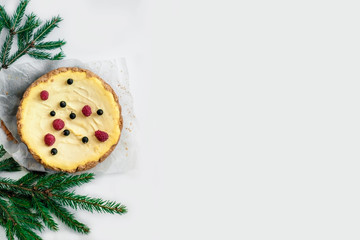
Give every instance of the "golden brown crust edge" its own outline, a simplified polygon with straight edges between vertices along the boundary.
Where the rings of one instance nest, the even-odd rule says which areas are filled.
[[[88,70],[76,67],[63,67],[51,71],[44,75],[39,78],[30,85],[25,92],[19,105],[18,110],[16,115],[17,121],[17,125],[18,133],[21,139],[25,144],[28,148],[29,152],[31,153],[35,160],[42,164],[46,168],[58,171],[73,173],[80,171],[84,171],[90,169],[94,167],[99,163],[105,160],[115,148],[117,145],[121,136],[123,125],[123,119],[121,113],[121,107],[118,101],[118,97],[112,88],[101,78],[99,76]],[[23,100],[29,95],[30,89],[36,86],[40,83],[48,81],[51,77],[58,74],[62,72],[68,72],[66,71],[81,72],[85,72],[87,77],[94,77],[98,78],[105,88],[107,90],[111,92],[113,96],[115,101],[119,108],[119,120],[120,134],[118,139],[116,143],[97,161],[92,161],[85,164],[79,166],[75,169],[70,170],[66,170],[50,166],[43,162],[41,158],[30,148],[27,145],[23,138],[21,131],[22,125],[20,122],[22,112],[22,108]]]

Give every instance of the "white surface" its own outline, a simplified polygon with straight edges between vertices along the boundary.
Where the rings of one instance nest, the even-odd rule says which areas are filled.
[[[127,57],[130,82],[141,132],[138,170],[122,175],[101,176],[92,184],[86,185],[80,192],[121,201],[129,206],[129,212],[126,216],[92,215],[82,212],[75,214],[92,228],[92,233],[85,237],[66,231],[44,234],[45,239],[155,239],[241,239],[248,240],[359,239],[360,212],[359,175],[360,116],[359,112],[360,62],[360,4],[356,1],[327,1],[323,0],[287,1],[236,1],[156,0],[152,1],[126,0],[109,1],[87,0],[67,1],[34,0],[29,7],[45,18],[60,13],[65,19],[58,33],[69,42],[64,49],[68,56],[85,59],[118,56]]]

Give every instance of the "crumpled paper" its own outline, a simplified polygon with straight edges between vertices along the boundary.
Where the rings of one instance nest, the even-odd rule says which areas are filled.
[[[36,61],[29,63],[11,65],[9,69],[0,71],[0,119],[3,120],[8,129],[19,143],[15,143],[7,140],[6,134],[0,129],[0,142],[11,156],[22,166],[29,170],[47,172],[54,172],[51,170],[46,169],[32,157],[24,143],[22,143],[17,131],[16,115],[19,104],[23,94],[30,84],[44,74],[54,69],[61,67],[78,67],[90,70],[106,81],[114,90],[118,96],[120,104],[122,108],[123,122],[123,128],[119,142],[113,152],[108,156],[106,160],[86,172],[103,173],[115,173],[124,172],[133,168],[135,163],[136,155],[135,147],[136,143],[135,138],[135,117],[133,107],[133,101],[129,89],[129,82],[125,59],[117,59],[88,62],[72,59],[74,60],[48,61]]]

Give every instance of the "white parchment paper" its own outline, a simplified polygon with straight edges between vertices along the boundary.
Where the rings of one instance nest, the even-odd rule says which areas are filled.
[[[19,143],[18,144],[7,140],[6,134],[0,129],[0,142],[11,156],[21,165],[29,170],[53,172],[46,169],[34,159],[27,149],[26,145],[21,141],[17,131],[16,118],[17,109],[23,94],[31,83],[44,74],[54,69],[61,67],[79,67],[87,69],[98,75],[108,83],[114,90],[118,96],[122,111],[124,123],[119,143],[115,149],[106,160],[86,172],[103,173],[113,173],[124,172],[134,167],[136,157],[135,124],[135,120],[132,97],[129,90],[129,80],[126,66],[125,59],[113,59],[104,61],[84,62],[77,60],[45,61],[36,61],[29,63],[11,65],[9,69],[0,71],[0,119],[3,120],[8,129]]]

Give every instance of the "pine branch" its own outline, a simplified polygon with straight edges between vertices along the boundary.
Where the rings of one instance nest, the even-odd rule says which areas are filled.
[[[65,56],[61,49],[61,48],[66,42],[63,40],[44,42],[42,42],[58,25],[62,20],[59,16],[55,17],[48,21],[47,21],[41,26],[41,21],[32,13],[26,16],[26,20],[24,24],[20,26],[23,17],[24,17],[26,8],[30,0],[21,0],[15,12],[11,18],[9,16],[6,12],[3,6],[0,6],[0,32],[4,26],[9,30],[9,32],[1,49],[0,58],[0,69],[6,69],[21,57],[27,54],[31,57],[42,60],[62,60]],[[13,45],[14,37],[17,36],[17,51],[9,57]],[[60,51],[54,54],[47,52],[42,51],[44,50],[49,50],[60,49]]]
[[[56,222],[53,219],[49,212],[48,208],[46,208],[40,200],[35,196],[33,196],[33,200],[35,208],[40,215],[43,221],[48,228],[54,231],[56,231],[58,230],[58,226]]]
[[[64,190],[77,186],[81,186],[81,185],[89,182],[94,179],[94,174],[92,173],[82,173],[84,174],[76,175],[71,175],[64,178],[60,181],[51,185],[48,189],[51,191],[56,190]]]
[[[47,205],[50,211],[65,224],[72,229],[80,233],[87,234],[90,232],[90,229],[84,224],[80,222],[75,219],[73,214],[72,214],[65,208],[61,206],[61,205],[54,201],[51,200],[47,202]]]
[[[34,58],[37,59],[43,60],[50,59],[52,58],[50,53],[45,52],[41,51],[34,50],[30,50],[28,53],[29,56]]]
[[[0,158],[1,158],[5,155],[6,151],[2,145],[0,145]]]
[[[128,211],[124,205],[111,201],[104,200],[100,198],[92,198],[88,196],[77,195],[75,192],[68,192],[67,189],[78,186],[91,181],[95,176],[90,173],[85,173],[78,175],[72,175],[64,173],[49,174],[37,173],[33,172],[25,175],[17,181],[7,178],[0,178],[0,200],[7,198],[10,204],[5,201],[8,207],[3,208],[9,212],[2,210],[0,201],[0,225],[6,225],[9,239],[14,235],[21,239],[39,239],[34,230],[41,231],[44,225],[52,230],[57,230],[59,225],[54,221],[53,216],[55,216],[72,229],[80,233],[87,234],[90,230],[86,225],[75,219],[74,215],[67,210],[65,206],[71,207],[76,210],[80,209],[92,212],[125,214]],[[21,221],[21,226],[16,225]],[[14,223],[7,223],[10,221]]]
[[[1,22],[3,22],[5,27],[8,29],[11,29],[11,22],[10,18],[6,12],[4,6],[1,6],[0,4],[0,18]]]
[[[28,173],[18,180],[17,179],[16,184],[19,184],[21,186],[29,186],[36,181],[41,178],[44,177],[45,173],[39,172],[30,172]]]
[[[67,174],[62,172],[58,172],[60,173],[51,174],[47,174],[49,175],[44,176],[40,179],[39,180],[35,185],[36,188],[41,189],[45,189],[52,185],[53,184],[60,182]]]
[[[14,160],[13,158],[7,158],[7,159],[0,161],[0,171],[6,171],[10,172],[19,171],[21,170],[21,166],[15,161]]]
[[[59,41],[42,42],[35,44],[35,49],[47,50],[51,50],[62,47],[62,46],[66,44],[67,43],[63,40],[57,40]]]
[[[38,19],[34,13],[29,14],[31,15],[27,15],[27,19],[24,25],[17,30],[16,33],[19,34],[24,34],[26,32],[30,32],[28,31],[33,30],[38,27],[41,23],[40,19]]]
[[[60,16],[56,16],[58,17],[53,17],[50,21],[46,21],[44,25],[37,30],[34,35],[33,40],[34,42],[38,42],[43,40],[54,28],[58,27],[58,23],[62,21],[62,17],[61,19]]]
[[[73,192],[67,192],[65,191],[60,194],[54,193],[50,196],[61,203],[72,208],[76,210],[79,209],[85,210],[90,212],[109,213],[113,214],[116,213],[121,215],[127,212],[126,207],[122,204],[111,201],[106,201],[99,198],[93,198],[86,196],[77,195]]]
[[[14,31],[15,31],[15,28],[17,28],[21,21],[25,13],[26,6],[28,5],[29,1],[27,0],[21,0],[11,20],[11,30]]]
[[[18,35],[18,48],[21,49],[25,48],[25,46],[30,40],[32,38],[34,29],[36,29],[41,23],[40,19],[37,18],[35,14],[31,13],[30,15],[27,15],[27,19],[24,25],[17,30],[16,32]]]
[[[2,48],[1,50],[0,59],[2,65],[1,67],[5,69],[7,69],[8,65],[6,63],[9,57],[11,47],[13,43],[14,35],[9,33],[6,38]]]

